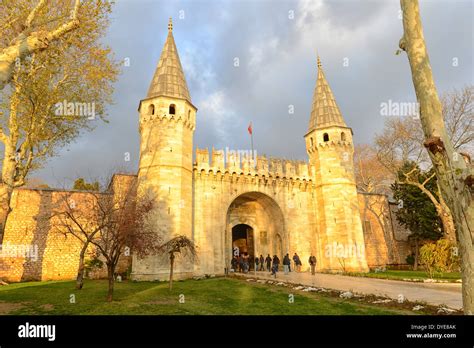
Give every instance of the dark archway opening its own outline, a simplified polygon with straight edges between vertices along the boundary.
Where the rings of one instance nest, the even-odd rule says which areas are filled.
[[[239,259],[247,260],[250,270],[254,270],[254,231],[252,227],[248,225],[244,224],[238,224],[232,228],[232,255],[239,256]]]

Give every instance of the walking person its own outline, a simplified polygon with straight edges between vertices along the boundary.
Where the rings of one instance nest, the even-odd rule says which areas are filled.
[[[312,254],[311,255],[309,258],[309,262],[311,270],[311,274],[314,275],[315,275],[315,269],[317,261],[316,257]]]
[[[287,275],[288,275],[289,271],[289,266],[290,268],[291,261],[289,257],[289,255],[288,253],[284,256],[283,261],[284,274]]]
[[[302,264],[300,259],[298,255],[297,254],[296,252],[293,257],[293,260],[295,264],[296,270],[298,273],[301,272],[301,266]]]
[[[269,272],[270,272],[272,261],[272,259],[269,254],[268,254],[265,260],[268,273]]]
[[[262,254],[260,256],[260,271],[264,271],[264,264],[265,260]]]
[[[272,274],[276,279],[276,274],[278,271],[280,261],[279,259],[275,254],[272,261]]]
[[[259,256],[255,257],[255,261],[254,266],[255,267],[254,270],[257,271],[258,271],[259,267],[259,257],[257,257]]]
[[[249,267],[249,257],[248,253],[244,253],[243,258],[243,265],[244,273],[248,273]]]

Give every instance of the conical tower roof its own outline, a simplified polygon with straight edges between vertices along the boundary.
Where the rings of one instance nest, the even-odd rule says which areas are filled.
[[[181,64],[176,46],[172,32],[173,27],[171,17],[168,26],[168,35],[165,43],[157,66],[147,94],[147,99],[152,97],[163,96],[173,97],[185,99],[191,103],[191,100],[187,85]]]
[[[318,74],[316,86],[314,91],[312,108],[308,132],[310,132],[317,128],[320,128],[332,126],[336,126],[347,127],[335,99],[331,89],[326,79],[319,56],[318,57],[317,61],[318,69]]]

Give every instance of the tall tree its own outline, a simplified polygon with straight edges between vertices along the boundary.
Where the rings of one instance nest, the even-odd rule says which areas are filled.
[[[25,184],[25,180],[30,172],[41,167],[47,158],[56,155],[58,150],[70,143],[84,131],[91,131],[95,126],[94,118],[105,120],[105,106],[110,103],[114,82],[118,73],[118,65],[113,59],[110,48],[104,46],[99,40],[104,35],[109,23],[108,17],[111,11],[111,3],[98,0],[91,0],[81,4],[81,10],[77,15],[80,19],[81,25],[75,32],[66,34],[59,40],[49,43],[48,50],[37,52],[26,58],[14,69],[10,87],[2,91],[2,102],[0,106],[0,140],[3,144],[4,155],[2,161],[2,185],[0,185],[0,240],[10,208],[10,200],[13,189]],[[59,14],[68,8],[60,5],[58,9],[54,10],[45,7],[43,11],[52,11]],[[47,21],[51,18],[45,14],[42,19]]]
[[[393,198],[399,202],[399,208],[396,213],[396,217],[400,224],[406,227],[411,231],[410,240],[414,243],[415,249],[415,260],[414,269],[417,270],[419,250],[419,243],[425,240],[438,240],[442,235],[442,224],[434,205],[427,195],[421,189],[415,185],[409,184],[404,181],[407,170],[415,174],[416,180],[423,181],[428,181],[422,186],[427,190],[431,192],[437,190],[437,184],[435,180],[431,180],[434,171],[422,172],[417,165],[412,163],[407,163],[398,171],[398,179],[392,186]]]
[[[462,279],[462,291],[464,314],[474,315],[474,247],[473,243],[474,227],[474,168],[469,162],[459,157],[449,136],[443,119],[442,106],[435,84],[424,38],[418,0],[401,0],[401,8],[403,16],[403,26],[404,32],[399,44],[400,49],[407,53],[411,71],[412,79],[420,109],[420,118],[425,140],[424,144],[427,149],[435,172],[438,179],[441,195],[450,209],[453,216],[461,261]]]

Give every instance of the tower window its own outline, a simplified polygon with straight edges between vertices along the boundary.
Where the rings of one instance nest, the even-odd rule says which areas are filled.
[[[346,136],[344,132],[341,132],[341,141],[346,141]]]
[[[328,133],[324,133],[323,138],[324,142],[328,142],[329,141],[329,137]]]
[[[188,110],[188,122],[190,120],[191,116],[191,110]]]
[[[312,148],[314,144],[314,142],[312,136],[310,139],[310,144]]]
[[[171,104],[169,107],[169,114],[170,114],[174,115],[175,113],[175,104]]]
[[[153,115],[155,114],[155,108],[153,104],[150,104],[148,107],[148,114]]]

